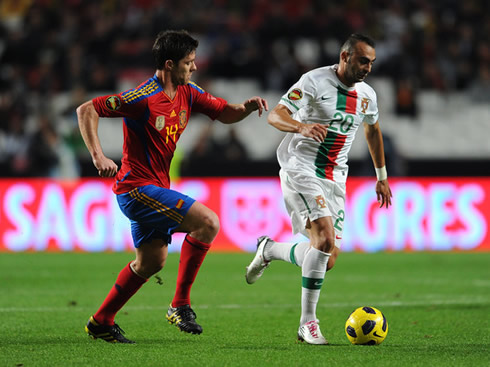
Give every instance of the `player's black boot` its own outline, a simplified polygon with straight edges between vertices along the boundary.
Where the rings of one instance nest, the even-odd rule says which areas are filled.
[[[203,330],[201,326],[195,322],[196,317],[195,313],[189,305],[185,305],[181,306],[175,308],[170,305],[167,312],[166,317],[170,324],[174,324],[182,331],[193,334],[201,334]]]
[[[101,325],[91,316],[85,328],[88,335],[94,339],[101,339],[113,343],[125,343],[132,344],[136,342],[130,340],[123,336],[124,332],[117,324],[111,325]]]

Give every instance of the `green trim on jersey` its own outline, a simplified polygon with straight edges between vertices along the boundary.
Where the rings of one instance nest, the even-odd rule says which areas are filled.
[[[344,90],[339,87],[337,89],[337,100],[336,109],[345,112],[346,107],[347,95]]]
[[[292,104],[289,100],[285,98],[281,98],[282,101],[287,102],[288,105],[291,106],[296,109],[297,112],[299,109],[296,105]]]
[[[317,177],[322,178],[333,179],[333,167],[337,165],[335,161],[340,151],[343,147],[345,143],[346,137],[345,135],[338,134],[331,131],[328,131],[327,135],[324,141],[320,144],[314,164],[316,168],[315,172]]]
[[[300,197],[303,201],[308,211],[308,213],[312,214],[311,213],[311,210],[308,205],[306,200],[302,194],[300,193],[298,193]]]
[[[337,110],[352,114],[356,114],[357,100],[357,90],[348,91],[339,86],[337,88],[337,101],[336,108]]]

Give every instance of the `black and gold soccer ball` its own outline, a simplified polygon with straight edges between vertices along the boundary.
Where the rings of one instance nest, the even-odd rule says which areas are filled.
[[[376,345],[381,343],[385,339],[388,332],[388,323],[381,311],[373,307],[359,307],[350,314],[345,325],[345,330],[347,337],[352,344],[361,345]]]

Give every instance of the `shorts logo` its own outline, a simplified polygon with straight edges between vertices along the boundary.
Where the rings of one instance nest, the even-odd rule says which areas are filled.
[[[321,195],[319,195],[315,197],[317,204],[319,208],[326,208],[326,203],[325,198]]]
[[[297,88],[294,88],[288,95],[288,99],[293,100],[300,100],[302,98],[303,94],[301,89]]]
[[[362,98],[361,101],[361,109],[362,113],[366,113],[366,109],[367,109],[369,104],[369,100],[366,98]]]
[[[114,111],[118,110],[121,106],[121,102],[119,97],[117,96],[111,96],[107,98],[106,97],[105,103],[106,107],[110,110]]]
[[[181,128],[184,128],[186,126],[187,120],[186,110],[183,110],[179,112],[179,124]]]
[[[161,131],[165,125],[165,117],[163,116],[158,116],[156,119],[155,126],[158,131]]]
[[[176,205],[176,209],[181,209],[185,202],[183,201],[185,200],[179,199],[178,203]]]

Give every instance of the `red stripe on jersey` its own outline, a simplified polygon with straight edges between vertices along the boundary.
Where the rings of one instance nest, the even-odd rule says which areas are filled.
[[[345,112],[348,113],[352,114],[356,114],[357,100],[357,91],[355,90],[351,91],[348,91],[347,94],[346,103],[346,107]]]
[[[335,139],[335,140],[328,151],[328,162],[325,167],[325,178],[329,179],[333,181],[333,175],[334,167],[338,165],[336,161],[338,156],[340,152],[344,146],[345,142],[347,136],[345,135],[338,134]]]

